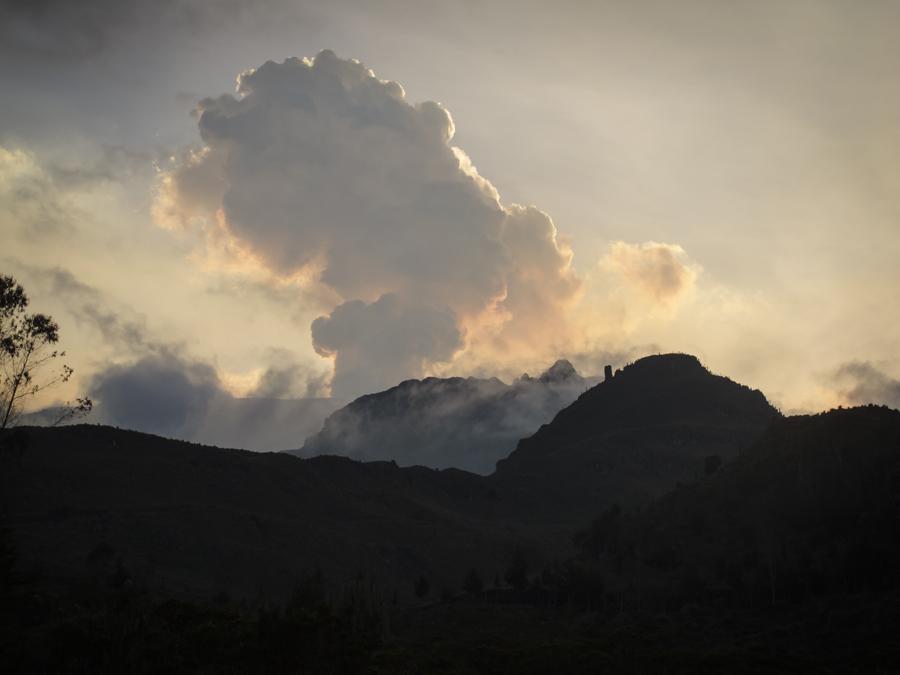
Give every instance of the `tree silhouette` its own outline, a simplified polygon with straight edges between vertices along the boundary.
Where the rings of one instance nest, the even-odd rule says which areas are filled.
[[[512,560],[505,573],[504,578],[506,582],[516,590],[524,590],[528,585],[528,565],[523,553],[520,551],[515,553]]]
[[[704,467],[705,475],[713,475],[722,465],[722,458],[718,455],[711,455],[704,458]]]
[[[484,585],[482,580],[478,572],[475,568],[471,568],[468,572],[464,580],[463,586],[463,590],[471,594],[476,595],[482,592]]]
[[[415,580],[414,585],[414,590],[416,597],[420,599],[424,599],[428,594],[430,589],[430,585],[427,579],[422,575]]]
[[[45,389],[68,381],[74,370],[64,363],[59,370],[52,371],[53,362],[65,356],[65,352],[55,349],[59,339],[58,325],[50,316],[42,314],[30,314],[26,312],[29,301],[22,286],[12,276],[0,275],[0,431],[14,426],[21,412],[24,402]],[[93,403],[87,398],[78,398],[73,405],[68,403],[54,424],[58,424],[72,416],[89,412]]]

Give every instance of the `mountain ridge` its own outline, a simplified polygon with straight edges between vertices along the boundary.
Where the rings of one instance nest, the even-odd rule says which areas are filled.
[[[324,454],[344,455],[363,460],[391,459],[405,466],[420,464],[440,468],[452,466],[485,475],[494,471],[496,462],[511,451],[518,439],[531,433],[591,385],[598,378],[582,377],[568,361],[560,359],[537,378],[525,374],[509,385],[496,378],[461,377],[412,379],[404,381],[392,388],[359,397],[327,417],[320,432],[307,438],[302,448],[291,453],[306,457]]]
[[[631,427],[561,448],[556,454],[538,453],[521,466],[504,464],[492,475],[482,476],[462,470],[403,467],[392,461],[362,462],[334,455],[301,459],[287,454],[224,450],[106,427],[79,426],[20,430],[30,445],[17,461],[5,456],[3,478],[12,525],[25,560],[55,576],[89,576],[93,550],[109,546],[141,583],[186,593],[213,594],[224,589],[236,597],[275,597],[287,591],[299,572],[325,566],[333,577],[347,580],[364,571],[404,601],[412,599],[412,579],[424,575],[438,586],[458,586],[462,570],[477,566],[486,578],[500,577],[514,555],[525,554],[535,566],[572,552],[572,534],[613,503],[645,504],[675,487],[679,480],[696,478],[704,454],[766,430],[766,414],[754,414],[738,425],[739,435],[705,427],[702,413],[673,426],[680,401],[664,395],[650,408],[645,437]],[[550,430],[572,417],[580,426],[567,436],[573,438],[603,417],[596,409],[592,418],[560,413],[528,442],[544,443]],[[574,405],[595,405],[596,390],[611,391],[631,377],[621,374],[583,394]],[[701,388],[718,381],[703,368],[697,371]],[[751,411],[776,414],[753,396]],[[723,380],[727,392],[743,392],[741,386]],[[654,427],[653,414],[666,424]]]
[[[702,477],[706,458],[715,456],[727,462],[756,439],[780,414],[760,392],[710,372],[693,356],[682,354],[645,356],[589,390],[532,435],[521,440],[510,455],[499,462],[492,481],[529,503],[534,518],[549,522],[563,520],[576,513],[585,519],[615,503],[624,505],[645,503],[678,484]]]
[[[873,405],[779,419],[741,455],[705,479],[670,492],[639,511],[610,510],[577,537],[584,555],[593,561],[605,587],[633,604],[637,587],[645,607],[719,597],[733,603],[770,604],[793,602],[836,593],[882,592],[898,588],[900,563],[897,508],[900,503],[900,411]]]

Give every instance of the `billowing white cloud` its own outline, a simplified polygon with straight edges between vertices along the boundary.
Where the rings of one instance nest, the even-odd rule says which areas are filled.
[[[224,238],[279,276],[308,278],[336,294],[339,306],[312,326],[316,350],[335,358],[335,390],[347,396],[395,384],[398,378],[419,375],[432,364],[448,360],[465,346],[463,339],[489,326],[494,336],[539,334],[546,326],[562,327],[565,312],[579,295],[580,281],[571,266],[571,253],[558,239],[552,219],[535,208],[503,205],[495,188],[478,173],[464,152],[451,144],[455,127],[448,111],[435,102],[410,104],[400,84],[379,79],[362,64],[324,50],[314,58],[271,62],[239,76],[237,92],[199,103],[199,129],[204,145],[163,177],[157,208],[158,219],[169,226],[190,227],[199,223],[213,240]]]
[[[699,274],[699,267],[689,261],[685,252],[681,246],[674,244],[660,243],[652,241],[638,244],[619,241],[611,244],[607,253],[601,261],[601,266],[620,276],[623,281],[646,299],[662,306],[671,307],[692,290]]]

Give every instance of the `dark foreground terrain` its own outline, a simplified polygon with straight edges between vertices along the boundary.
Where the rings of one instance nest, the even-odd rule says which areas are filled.
[[[756,392],[709,373],[692,357],[672,355],[642,360],[586,393],[517,449],[492,476],[321,457],[312,459],[214,449],[101,427],[21,430],[3,439],[2,625],[0,671],[14,673],[511,673],[697,673],[900,673],[900,412],[873,406],[784,419]]]
[[[851,594],[811,603],[748,610],[693,604],[666,612],[632,611],[590,611],[534,605],[508,591],[483,597],[463,596],[414,608],[388,610],[369,604],[360,586],[336,606],[300,592],[277,607],[246,607],[223,598],[209,602],[155,599],[128,590],[86,591],[64,595],[21,595],[3,600],[0,666],[4,673],[416,673],[461,674],[700,673],[900,673],[900,645],[896,636],[900,620],[900,599],[896,592]]]

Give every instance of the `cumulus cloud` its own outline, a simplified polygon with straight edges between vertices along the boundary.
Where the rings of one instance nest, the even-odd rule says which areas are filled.
[[[396,294],[385,294],[371,305],[359,300],[344,302],[328,316],[319,317],[312,324],[313,346],[320,355],[335,358],[332,395],[339,399],[347,399],[356,394],[376,391],[382,388],[385,382],[399,382],[413,373],[421,372],[426,362],[448,361],[463,345],[463,337],[454,314],[448,310],[442,310],[423,305],[408,305]]]
[[[688,260],[685,252],[680,245],[661,243],[651,241],[637,244],[619,241],[611,244],[607,253],[601,261],[601,266],[620,276],[624,281],[646,299],[663,306],[673,306],[693,288],[699,273],[699,268]]]
[[[269,364],[257,381],[256,385],[247,393],[247,398],[264,399],[282,399],[302,397],[307,398],[322,398],[327,396],[328,390],[327,374],[319,372],[314,372],[306,365],[297,360],[294,354],[284,349],[271,349],[269,353]]]
[[[848,362],[837,369],[836,375],[837,387],[844,400],[853,405],[858,405],[872,403],[886,405],[900,410],[900,380],[894,378],[884,372],[871,363],[864,361]]]
[[[488,328],[495,337],[536,335],[547,326],[563,327],[565,312],[577,298],[581,283],[571,266],[571,252],[559,241],[553,221],[539,209],[503,205],[495,187],[478,173],[465,153],[452,145],[455,128],[449,112],[437,102],[409,103],[399,83],[381,80],[360,63],[324,50],[314,58],[269,62],[240,76],[236,96],[226,95],[199,102],[199,131],[205,147],[192,153],[163,178],[156,211],[160,223],[185,228],[200,223],[211,239],[225,237],[280,276],[302,275],[335,292],[338,302],[332,313],[313,324],[315,349],[335,359],[335,390],[350,395],[388,386],[449,358],[466,346],[464,339]]]

